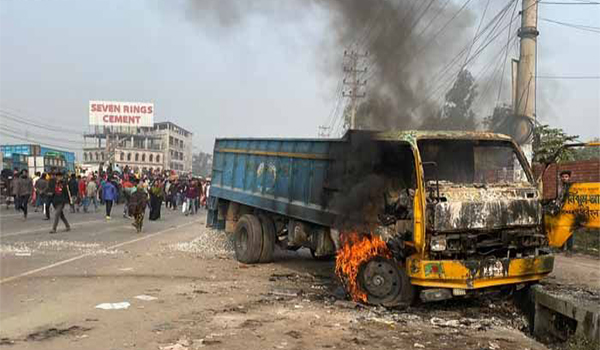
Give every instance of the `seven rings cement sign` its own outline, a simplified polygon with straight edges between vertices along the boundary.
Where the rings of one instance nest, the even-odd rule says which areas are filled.
[[[149,127],[153,127],[154,107],[154,103],[125,102],[103,101],[89,101],[89,124],[103,126],[124,126]]]

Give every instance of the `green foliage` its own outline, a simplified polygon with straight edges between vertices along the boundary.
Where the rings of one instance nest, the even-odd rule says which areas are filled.
[[[515,116],[513,114],[512,107],[508,105],[501,105],[494,108],[492,115],[485,117],[483,121],[483,126],[485,130],[507,134],[511,131],[507,129],[508,121]]]
[[[477,126],[475,119],[475,114],[472,109],[473,102],[477,95],[476,86],[474,82],[474,78],[468,70],[464,69],[459,73],[455,82],[451,89],[446,94],[441,119],[442,127],[446,130],[475,130]]]
[[[203,152],[199,152],[192,155],[192,174],[199,176],[204,176],[206,177],[211,176],[212,166],[212,154],[207,153]]]
[[[573,150],[571,149],[564,149],[559,152],[562,146],[566,144],[577,142],[578,136],[576,135],[568,135],[560,128],[552,128],[548,125],[537,125],[534,130],[533,151],[533,162],[541,163],[574,161]],[[557,158],[553,160],[552,157],[558,152]]]
[[[583,147],[572,149],[573,160],[581,161],[586,160],[596,159],[600,159],[600,146],[589,146],[587,147]],[[596,142],[600,142],[600,138],[595,138],[591,141]]]

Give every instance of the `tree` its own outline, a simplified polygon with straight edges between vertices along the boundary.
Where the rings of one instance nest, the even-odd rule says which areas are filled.
[[[589,146],[585,147],[577,148],[572,149],[573,156],[573,160],[581,161],[586,160],[596,159],[600,159],[600,146]],[[591,142],[600,142],[600,138],[594,138]]]
[[[566,144],[572,143],[576,142],[579,136],[566,134],[561,128],[552,128],[548,125],[543,125],[539,124],[534,128],[533,151],[533,163],[563,162],[575,160],[573,149],[565,149],[559,150]],[[556,159],[552,159],[555,154],[557,154]]]
[[[477,86],[471,73],[467,70],[463,69],[459,73],[451,89],[445,94],[445,102],[443,106],[441,115],[439,119],[439,127],[444,130],[475,130],[477,126],[475,115],[472,109],[473,102],[477,95]]]
[[[194,175],[207,177],[211,176],[212,168],[212,154],[207,153],[203,152],[199,152],[192,155],[192,172]]]
[[[485,129],[490,131],[507,134],[511,133],[509,126],[511,119],[514,118],[513,112],[511,106],[507,105],[502,105],[494,107],[493,114],[483,119],[483,125]]]

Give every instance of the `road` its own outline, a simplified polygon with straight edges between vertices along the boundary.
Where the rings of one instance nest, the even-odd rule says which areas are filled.
[[[49,221],[43,221],[40,213],[32,213],[26,222],[12,211],[1,210],[0,216],[0,348],[15,349],[169,349],[179,350],[205,348],[218,349],[447,349],[546,349],[543,345],[519,332],[523,318],[505,301],[474,300],[421,306],[403,311],[358,306],[345,300],[332,273],[334,263],[313,261],[307,252],[292,253],[278,252],[276,263],[250,266],[237,263],[231,251],[231,242],[224,234],[205,228],[205,213],[187,217],[178,212],[166,211],[160,221],[147,223],[142,234],[136,234],[130,220],[120,216],[122,207],[116,207],[112,220],[106,222],[101,212],[93,214],[67,214],[73,228],[71,232],[48,233]],[[96,308],[101,303],[130,303],[127,309],[108,310]]]

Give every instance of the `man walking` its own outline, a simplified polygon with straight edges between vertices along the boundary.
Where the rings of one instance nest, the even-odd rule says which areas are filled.
[[[19,178],[14,179],[15,183],[14,191],[16,200],[17,199],[16,203],[18,203],[18,210],[22,210],[24,215],[24,219],[27,219],[28,209],[28,203],[33,192],[33,186],[32,179],[29,178],[27,170],[22,170]]]
[[[45,212],[45,220],[50,220],[50,214],[52,203],[53,205],[52,199],[54,195],[54,190],[55,190],[53,186],[56,182],[56,176],[55,172],[51,172],[50,174],[50,178],[48,180],[48,184],[46,188],[45,199],[44,208],[45,206],[44,214]]]
[[[54,189],[51,201],[53,203],[55,210],[55,214],[52,229],[50,232],[51,234],[55,233],[58,225],[59,219],[63,221],[67,232],[70,231],[70,226],[64,214],[64,206],[72,200],[67,182],[64,180],[62,172],[58,172],[56,175],[56,178],[50,180],[49,185],[50,188]]]
[[[112,207],[114,202],[117,198],[117,190],[115,186],[112,181],[107,181],[103,182],[102,189],[102,197],[105,203],[106,207],[106,219],[109,220],[111,219],[111,215]]]
[[[75,205],[78,203],[74,202],[77,200],[78,194],[79,185],[75,174],[71,174],[70,178],[68,182],[69,190],[71,197],[70,196],[71,199],[69,203],[70,207],[71,213],[75,213],[76,209]],[[78,212],[78,207],[77,210]]]
[[[98,188],[96,182],[96,178],[92,176],[92,179],[87,183],[86,188],[86,194],[85,192],[86,197],[84,203],[84,212],[88,212],[88,207],[91,201],[94,205],[94,212],[96,212],[98,207],[97,196]]]

